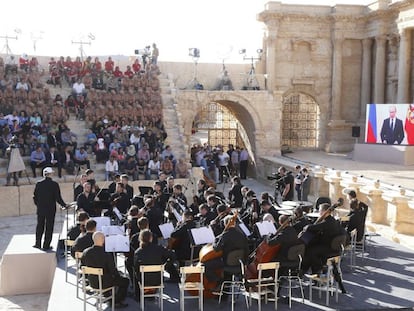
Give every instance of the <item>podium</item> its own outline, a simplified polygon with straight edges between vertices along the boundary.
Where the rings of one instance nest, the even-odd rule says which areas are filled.
[[[40,249],[31,247],[35,241],[35,234],[30,235],[14,235],[11,240],[4,253],[0,265],[0,296],[12,295],[29,294],[48,293],[51,291],[56,265],[56,252],[52,251],[46,252]],[[53,234],[52,244],[55,248],[58,244],[59,234]]]

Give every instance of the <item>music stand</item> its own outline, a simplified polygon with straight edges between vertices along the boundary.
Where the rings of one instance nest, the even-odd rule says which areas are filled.
[[[213,243],[215,239],[214,233],[211,227],[202,227],[198,228],[193,228],[189,230],[190,237],[191,243],[190,241],[191,255],[191,263],[194,262],[194,251],[195,247],[199,247],[199,246],[211,243]]]

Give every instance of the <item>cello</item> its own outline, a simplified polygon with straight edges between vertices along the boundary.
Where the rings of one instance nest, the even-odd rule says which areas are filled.
[[[280,244],[273,245],[269,245],[265,238],[258,246],[256,249],[249,257],[251,260],[253,257],[253,261],[247,265],[246,272],[246,279],[258,279],[258,264],[271,262],[276,256],[280,250],[281,246]],[[293,219],[293,216],[286,219],[281,225],[276,232],[275,235],[279,234]]]
[[[213,244],[205,244],[201,249],[199,253],[199,261],[197,265],[198,267],[209,261],[219,258],[223,256],[223,252],[220,250],[218,251],[214,249]],[[217,281],[209,281],[205,275],[203,277],[203,285],[204,289],[203,296],[206,298],[210,298],[214,297],[213,290],[218,286]],[[230,227],[235,225],[238,216],[238,212],[236,211],[231,220],[227,224],[224,229],[223,232],[227,231]],[[200,277],[198,274],[191,274],[187,276],[186,282],[197,282]],[[189,294],[194,295],[198,295],[198,291],[189,291]],[[222,270],[220,269],[214,272],[219,276],[221,276]]]

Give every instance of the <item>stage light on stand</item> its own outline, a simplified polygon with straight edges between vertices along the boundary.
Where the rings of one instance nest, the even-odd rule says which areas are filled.
[[[194,63],[193,76],[192,80],[188,82],[185,88],[186,89],[192,89],[199,90],[203,90],[203,86],[197,79],[197,67],[198,61],[200,57],[200,49],[198,48],[189,48],[189,56],[192,57],[193,63]]]
[[[263,49],[258,49],[256,50],[257,56],[247,56],[247,52],[246,49],[241,49],[238,53],[243,55],[243,60],[247,60],[251,61],[251,67],[249,72],[247,75],[245,83],[242,88],[242,90],[260,90],[260,89],[255,73],[254,60],[260,61],[263,53]]]

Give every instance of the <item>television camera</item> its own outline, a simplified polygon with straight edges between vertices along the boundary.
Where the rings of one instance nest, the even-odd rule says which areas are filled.
[[[281,194],[282,194],[285,186],[283,181],[284,177],[280,173],[276,172],[278,173],[272,173],[272,174],[267,176],[268,181],[269,180],[272,180],[272,184],[274,185],[274,195],[275,201],[280,193]]]

